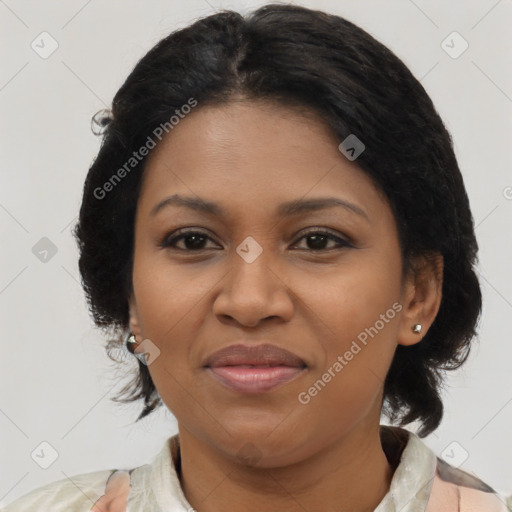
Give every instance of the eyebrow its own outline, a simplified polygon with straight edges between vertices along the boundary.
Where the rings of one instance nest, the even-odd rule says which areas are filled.
[[[307,199],[286,202],[279,205],[276,210],[276,216],[279,218],[311,212],[334,207],[342,207],[351,211],[368,220],[368,216],[364,210],[354,204],[342,199],[333,197]],[[150,216],[154,216],[166,207],[172,206],[183,207],[212,216],[222,217],[225,211],[218,204],[198,198],[181,196],[176,194],[163,199],[155,205],[150,212]]]

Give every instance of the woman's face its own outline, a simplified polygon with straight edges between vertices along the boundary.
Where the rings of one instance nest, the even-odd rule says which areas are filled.
[[[146,338],[151,342],[146,348],[152,354],[148,368],[161,398],[177,419],[179,428],[229,457],[252,456],[262,466],[286,465],[310,456],[351,433],[364,435],[379,425],[384,380],[398,343],[413,344],[421,338],[412,332],[411,284],[402,281],[400,249],[395,221],[390,208],[369,177],[338,151],[338,141],[320,120],[269,104],[241,101],[215,107],[198,107],[175,127],[149,157],[137,209],[130,325],[139,342]],[[261,356],[250,369],[233,359],[217,360],[218,368],[206,367],[208,359],[218,350],[237,344],[251,347],[266,343],[292,352],[297,361],[278,359],[278,368],[261,368]],[[164,200],[180,196],[181,203]],[[202,202],[214,205],[210,212]]]

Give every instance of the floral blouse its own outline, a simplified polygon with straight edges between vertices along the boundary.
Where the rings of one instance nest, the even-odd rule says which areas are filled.
[[[106,470],[83,474],[55,482],[32,491],[3,508],[1,512],[195,512],[183,494],[179,477],[181,466],[179,438],[177,434],[168,439],[161,450],[150,464],[126,470]],[[505,497],[477,478],[448,464],[434,454],[417,435],[399,427],[381,426],[381,436],[383,448],[390,463],[398,463],[391,482],[390,489],[374,512],[512,512],[512,496]]]

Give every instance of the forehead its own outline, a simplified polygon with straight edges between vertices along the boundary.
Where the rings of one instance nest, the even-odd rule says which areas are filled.
[[[145,208],[166,194],[181,193],[224,202],[243,207],[257,202],[261,206],[298,198],[342,194],[344,198],[370,207],[371,203],[381,199],[370,177],[354,163],[346,159],[338,149],[339,141],[327,124],[314,112],[262,102],[237,101],[222,105],[198,107],[182,119],[152,152],[148,157],[140,200]]]
[[[237,100],[226,104],[199,106],[181,120],[164,138],[150,156],[149,165],[155,160],[161,160],[172,155],[173,161],[193,164],[197,162],[203,164],[205,159],[209,160],[211,166],[228,162],[238,164],[237,159],[245,160],[245,167],[249,168],[252,161],[272,163],[271,169],[276,170],[280,164],[300,163],[306,155],[309,160],[315,158],[319,159],[321,152],[326,157],[339,156],[337,139],[330,129],[317,114],[304,108],[294,107],[286,107],[273,103],[259,101]]]

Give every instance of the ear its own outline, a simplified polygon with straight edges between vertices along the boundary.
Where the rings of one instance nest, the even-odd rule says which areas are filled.
[[[413,257],[412,265],[405,279],[402,295],[402,307],[401,322],[398,334],[397,343],[406,346],[415,344],[421,341],[434,321],[441,303],[443,278],[443,256],[437,252],[424,255]],[[421,324],[422,328],[420,333],[413,332],[412,327],[416,324]]]
[[[136,341],[140,343],[143,337],[141,332],[141,328],[140,324],[138,311],[137,307],[133,293],[129,297],[129,324],[130,330],[135,337]]]

